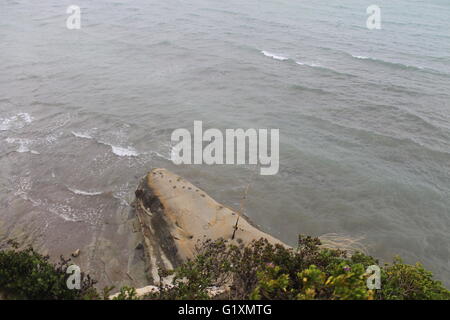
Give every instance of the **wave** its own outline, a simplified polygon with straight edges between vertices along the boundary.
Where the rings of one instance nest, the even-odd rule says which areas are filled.
[[[264,56],[272,58],[276,60],[283,61],[287,60],[290,58],[286,57],[272,53],[271,53],[267,51],[262,50],[261,52]]]
[[[365,60],[385,65],[390,67],[402,69],[411,69],[421,71],[429,71],[429,72],[442,74],[444,74],[436,70],[430,69],[425,68],[421,66],[412,65],[404,64],[405,63],[392,62],[381,59],[366,56],[358,55],[354,55],[352,54],[351,56],[356,59]]]
[[[111,145],[110,145],[113,153],[119,156],[123,156],[134,157],[138,156],[139,154],[134,148],[130,147],[125,148],[117,146]]]
[[[76,137],[81,138],[88,139],[92,140],[94,138],[92,137],[88,134],[84,133],[80,133],[72,131],[72,134]]]
[[[126,147],[117,146],[103,141],[96,141],[100,144],[102,144],[111,147],[113,153],[118,156],[123,157],[135,157],[139,156],[139,154],[136,149],[130,146]]]
[[[0,131],[6,131],[15,128],[21,128],[26,125],[31,123],[33,121],[33,117],[30,114],[21,112],[13,116],[6,118],[1,118],[0,116]]]
[[[296,61],[295,62],[296,64],[302,66],[306,66],[308,67],[320,69],[320,70],[328,73],[332,73],[338,76],[343,76],[347,78],[352,77],[352,78],[356,76],[355,75],[351,73],[348,73],[343,71],[339,71],[333,68],[325,66],[324,65],[312,62]]]
[[[359,137],[359,141],[377,141],[378,144],[385,144],[389,146],[395,145],[396,146],[401,146],[405,144],[409,144],[428,153],[428,154],[445,159],[446,162],[450,154],[447,150],[443,150],[440,148],[436,148],[429,144],[425,144],[419,141],[415,137],[407,136],[401,136],[394,134],[379,132],[363,126],[358,126],[344,123],[340,123],[333,119],[329,119],[312,115],[303,115],[307,118],[316,123],[326,123],[348,132],[351,135]]]
[[[319,68],[325,68],[322,65],[314,63],[308,63],[300,61],[295,61],[296,64],[301,65],[305,65],[310,67]]]
[[[15,150],[16,152],[21,153],[30,153],[38,155],[41,154],[37,151],[33,150],[28,147],[28,145],[32,143],[33,141],[28,139],[14,138],[6,138],[5,141],[10,144],[18,144],[19,146],[17,150]]]
[[[152,151],[149,153],[156,155],[156,156],[165,160],[172,161],[171,158],[171,156],[166,156],[156,151]]]
[[[76,137],[84,139],[93,140],[94,140],[98,143],[104,145],[111,147],[112,152],[116,155],[122,157],[135,157],[139,156],[139,152],[134,148],[129,146],[127,147],[118,146],[104,141],[98,141],[96,140],[90,135],[86,133],[76,132],[72,131],[72,134]]]
[[[30,123],[34,120],[33,119],[30,114],[26,113],[19,113],[18,116],[23,119],[26,123]]]
[[[293,59],[266,51],[265,52],[264,50],[260,52],[262,53],[266,56],[276,60],[284,61],[288,60],[293,61],[298,65],[302,66],[306,66],[314,68],[319,68],[325,71],[331,72],[336,74],[353,77],[353,75],[348,73],[341,72],[329,67],[324,66],[318,63],[312,62],[308,62],[297,60],[293,60]]]
[[[447,77],[450,76],[450,73],[431,68],[418,65],[408,64],[400,62],[389,61],[378,58],[363,55],[359,54],[353,54],[343,50],[334,49],[326,47],[318,47],[322,50],[329,51],[335,54],[340,54],[351,57],[355,59],[362,60],[369,62],[376,63],[392,68],[407,70],[412,70],[430,73],[431,74]],[[443,59],[447,59],[444,56]]]
[[[354,55],[353,55],[352,55],[354,58],[366,60],[368,59],[372,59],[366,56]]]
[[[67,187],[67,189],[74,193],[79,195],[90,196],[94,196],[103,194],[103,192],[93,192],[85,191],[73,188]]]

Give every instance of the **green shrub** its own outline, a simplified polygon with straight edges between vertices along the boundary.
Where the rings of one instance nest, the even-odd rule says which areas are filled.
[[[358,252],[351,255],[342,250],[328,249],[322,247],[319,239],[299,235],[298,248],[293,249],[271,244],[265,239],[256,240],[246,246],[231,244],[224,240],[212,241],[208,240],[198,246],[195,258],[187,261],[174,270],[160,270],[161,279],[171,278],[171,284],[159,283],[159,292],[146,295],[146,299],[265,299],[269,300],[280,299],[316,299],[353,300],[363,299],[396,300],[400,299],[429,300],[450,300],[450,292],[442,286],[441,282],[434,280],[431,272],[426,271],[421,264],[411,265],[404,264],[398,257],[392,264],[387,264],[381,267],[381,290],[369,290],[366,283],[367,277],[366,270],[368,266],[378,264],[374,258]],[[15,247],[0,252],[0,293],[12,299],[97,299],[101,298],[94,287],[95,281],[85,274],[81,274],[81,290],[68,290],[66,283],[68,276],[66,272],[71,262],[62,257],[58,264],[49,263],[49,257],[41,255],[31,248],[20,250]],[[133,300],[138,298],[135,288],[122,287],[115,300]],[[112,287],[105,287],[103,291],[103,298],[107,300]],[[228,288],[221,293],[212,295],[213,289]]]
[[[69,275],[65,273],[70,264],[70,259],[66,260],[61,256],[61,261],[57,264],[49,263],[49,256],[44,256],[36,252],[32,247],[24,250],[17,250],[17,245],[13,244],[13,249],[0,251],[0,292],[10,299],[39,299],[43,300],[56,299],[94,299],[99,297],[93,286],[96,282],[87,275],[81,274],[81,288],[72,290],[68,289],[66,282]]]
[[[160,292],[147,295],[148,299],[207,299],[211,298],[222,299],[332,299],[338,300],[405,299],[450,299],[450,292],[438,281],[432,279],[432,274],[418,264],[414,266],[404,264],[396,259],[393,264],[381,267],[382,288],[378,290],[368,290],[366,267],[379,263],[376,259],[359,252],[350,255],[342,250],[328,249],[321,247],[320,239],[300,236],[297,249],[290,249],[280,245],[273,245],[264,239],[254,241],[248,246],[230,244],[223,240],[214,241],[208,240],[197,248],[198,253],[195,258],[170,271],[161,270],[160,274],[162,278],[169,276],[173,277],[172,285],[159,284]],[[211,297],[210,288],[227,286],[225,293]]]
[[[412,265],[403,264],[401,259],[397,257],[392,265],[386,265],[382,273],[382,281],[383,285],[379,295],[379,299],[398,300],[423,300],[427,299],[438,300],[450,300],[450,292],[442,286],[441,282],[434,280],[431,272],[424,269],[422,265],[419,263]]]

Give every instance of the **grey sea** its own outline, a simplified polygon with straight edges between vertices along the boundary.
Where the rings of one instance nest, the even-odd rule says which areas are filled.
[[[104,283],[122,278],[124,265],[137,275],[138,257],[129,255],[129,206],[140,178],[153,167],[165,167],[185,177],[228,206],[237,209],[246,186],[250,185],[244,211],[261,229],[295,246],[298,234],[356,239],[368,253],[386,262],[398,254],[408,263],[421,262],[450,286],[450,2],[446,0],[379,0],[375,3],[381,8],[381,29],[370,30],[366,26],[368,1],[348,0],[307,1],[269,0],[228,1],[208,0],[174,1],[131,0],[127,1],[48,0],[42,1],[0,0],[0,241],[13,238],[55,256],[66,255],[78,248],[89,248],[81,261],[87,272],[96,272]],[[172,131],[179,128],[192,129],[194,120],[202,120],[204,128],[276,128],[280,130],[280,170],[276,176],[260,176],[252,165],[174,165],[170,160]],[[66,26],[69,5],[81,7],[81,30],[69,30]]]

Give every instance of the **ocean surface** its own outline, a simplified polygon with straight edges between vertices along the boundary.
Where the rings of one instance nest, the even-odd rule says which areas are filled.
[[[0,239],[17,238],[31,242],[54,253],[63,252],[91,243],[91,238],[115,222],[116,212],[127,212],[139,179],[153,167],[165,167],[185,177],[228,206],[237,208],[246,187],[250,183],[245,212],[262,229],[294,246],[298,234],[342,236],[359,240],[371,255],[389,262],[397,253],[408,263],[421,262],[450,286],[450,2],[446,0],[408,1],[404,0],[371,2],[354,0],[300,1],[276,0],[220,1],[216,0],[168,1],[136,0],[125,1],[49,0],[44,1],[0,0]],[[192,129],[194,120],[202,120],[204,128],[278,128],[280,132],[280,172],[273,176],[260,176],[254,166],[173,165],[170,159],[172,131],[178,128]],[[366,7],[375,3],[381,7],[381,30],[368,30]],[[81,30],[66,29],[68,5],[81,6]]]

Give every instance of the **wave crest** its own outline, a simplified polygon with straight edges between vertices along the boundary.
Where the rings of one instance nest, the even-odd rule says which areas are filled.
[[[126,147],[119,146],[103,141],[99,141],[95,140],[92,136],[85,132],[78,132],[72,131],[72,133],[75,137],[84,139],[93,140],[100,144],[105,145],[109,147],[111,147],[112,152],[116,155],[122,157],[135,157],[139,156],[139,152],[134,148],[130,146]]]
[[[67,187],[68,189],[69,190],[74,193],[79,195],[90,196],[94,196],[103,194],[103,192],[95,192],[85,191],[73,188]]]
[[[86,139],[93,139],[92,136],[88,135],[90,134],[85,133],[81,133],[72,131],[72,134],[76,137]]]
[[[290,59],[288,58],[277,54],[271,53],[267,51],[262,50],[261,52],[264,56],[269,57],[276,60],[283,61]]]

